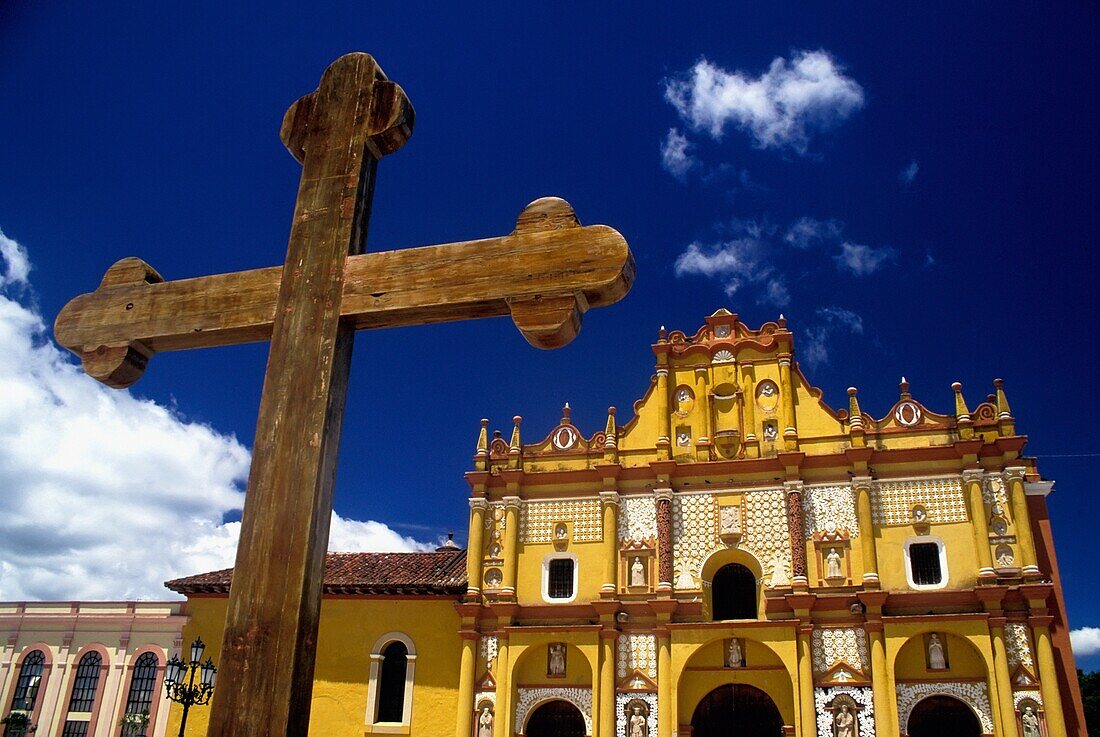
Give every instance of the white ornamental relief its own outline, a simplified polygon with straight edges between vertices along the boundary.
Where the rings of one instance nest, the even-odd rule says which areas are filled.
[[[636,670],[644,674],[651,679],[656,680],[657,674],[656,637],[652,635],[640,634],[623,634],[618,637],[617,644],[617,678],[623,679]]]
[[[804,526],[806,539],[812,539],[814,531],[831,533],[843,529],[848,530],[852,539],[859,536],[854,489],[846,485],[825,486],[805,487],[803,493]]]
[[[554,538],[554,526],[556,522],[565,521],[572,522],[572,542],[590,542],[602,540],[602,523],[599,499],[585,499],[525,502],[520,509],[520,541],[526,543],[550,543]]]
[[[654,498],[650,496],[626,497],[621,499],[620,507],[618,536],[620,541],[634,541],[653,540],[657,539],[656,514],[656,503]]]
[[[515,731],[520,734],[524,733],[527,718],[530,712],[543,703],[553,700],[564,700],[574,705],[580,711],[585,723],[586,734],[592,734],[592,689],[567,687],[559,688],[542,687],[530,688],[519,687],[516,706]]]
[[[697,589],[701,564],[720,544],[717,535],[717,499],[711,494],[675,495],[672,507],[672,534],[675,587],[679,589]]]
[[[1005,627],[1005,638],[1007,661],[1010,672],[1015,670],[1021,665],[1034,672],[1034,663],[1027,624],[1019,623],[1007,623]]]
[[[1043,706],[1043,702],[1041,692],[1038,690],[1018,690],[1013,692],[1013,704],[1015,709],[1019,710],[1022,701],[1030,699],[1040,706]]]
[[[782,489],[746,492],[744,496],[746,516],[745,533],[738,547],[754,555],[767,571],[775,559],[785,559],[790,553],[790,537],[786,509],[786,492]]]
[[[902,734],[906,734],[909,717],[915,705],[928,696],[943,695],[954,697],[964,702],[975,712],[981,722],[983,733],[993,734],[994,730],[989,698],[986,684],[973,682],[923,682],[919,683],[897,683],[896,688],[899,725]]]
[[[871,498],[873,522],[878,525],[899,526],[913,524],[912,510],[919,504],[925,512],[927,521],[931,523],[944,523],[967,522],[968,515],[961,477],[945,477],[920,480],[875,482],[872,486]]]
[[[858,627],[834,628],[817,627],[813,630],[811,637],[813,666],[816,673],[823,673],[841,660],[862,671],[866,671],[869,661],[867,640],[864,630]]]
[[[494,662],[497,656],[498,648],[498,641],[496,636],[490,635],[480,637],[480,654],[483,660],[487,663],[487,667],[491,670],[493,668]]]
[[[875,737],[875,722],[873,698],[873,689],[869,687],[859,687],[840,686],[836,687],[815,687],[814,692],[815,710],[817,714],[818,737],[834,737],[833,724],[834,714],[827,707],[839,696],[844,695],[849,697],[861,707],[857,713],[858,729],[856,733],[861,737]]]
[[[494,710],[496,706],[496,695],[494,691],[484,691],[475,693],[474,702],[475,706],[487,701],[491,704]]]
[[[640,700],[646,703],[648,707],[648,733],[650,737],[655,737],[658,733],[658,712],[657,693],[616,693],[616,735],[625,736],[629,734],[627,727],[627,714],[626,707],[630,702]]]
[[[723,349],[715,353],[712,360],[712,363],[717,364],[732,363],[736,359],[731,351]]]
[[[1008,500],[1004,480],[1001,474],[989,474],[984,477],[982,485],[983,502],[990,511],[991,516],[1004,516],[1008,510]]]

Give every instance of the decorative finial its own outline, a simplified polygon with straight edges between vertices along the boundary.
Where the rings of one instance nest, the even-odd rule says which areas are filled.
[[[994,380],[994,384],[996,395],[996,404],[999,430],[1003,436],[1010,436],[1015,435],[1014,424],[1014,419],[1004,389],[1004,381],[999,378]]]
[[[611,462],[617,461],[617,430],[615,420],[616,407],[612,406],[608,408],[608,415],[605,427],[605,440],[604,445],[605,459]]]
[[[956,421],[959,431],[960,437],[964,439],[968,439],[973,436],[972,419],[962,393],[962,384],[956,381],[951,386],[955,396],[955,407]]]
[[[780,313],[777,323],[780,328],[786,328],[787,324],[787,320],[784,314]]]
[[[902,376],[899,384],[899,388],[901,399],[905,400],[911,398],[910,389],[910,385],[908,381],[905,376]]]
[[[853,445],[860,446],[864,445],[863,435],[864,427],[861,410],[858,402],[857,395],[858,391],[856,387],[849,387],[847,391],[849,398],[849,426],[853,439]]]
[[[658,338],[658,342],[663,343],[667,341],[667,331],[665,326],[661,325],[659,329]]]
[[[488,419],[483,418],[480,422],[480,429],[477,440],[475,458],[484,458],[489,455],[488,440]]]
[[[513,431],[511,436],[509,452],[519,454],[521,446],[520,426],[522,421],[522,417],[518,415],[513,417],[514,426]]]
[[[566,424],[570,423],[571,408],[568,402],[566,402],[563,407],[561,420],[559,424]]]
[[[458,550],[460,549],[454,541],[454,534],[451,530],[447,535],[447,539],[443,544],[436,548],[436,552],[448,552]]]

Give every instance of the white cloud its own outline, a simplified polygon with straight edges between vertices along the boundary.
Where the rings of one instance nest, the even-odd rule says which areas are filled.
[[[1100,652],[1100,628],[1096,627],[1083,627],[1071,630],[1070,635],[1072,647],[1075,655],[1079,657],[1095,655]]]
[[[716,140],[721,138],[727,125],[732,124],[750,133],[758,147],[791,148],[804,154],[813,130],[828,128],[844,120],[864,105],[863,90],[857,82],[846,76],[827,51],[796,51],[790,60],[780,57],[774,59],[766,72],[758,77],[723,69],[701,58],[684,77],[666,81],[665,97],[693,129],[706,132]]]
[[[30,268],[30,262],[26,250],[17,242],[9,238],[0,229],[0,288],[16,284],[23,285],[27,284]]]
[[[895,251],[889,247],[877,248],[844,241],[841,245],[841,252],[834,257],[839,268],[849,271],[858,276],[865,276],[873,273],[895,256]]]
[[[912,183],[917,175],[919,170],[919,166],[917,160],[913,160],[898,174],[899,182],[904,185],[908,185]]]
[[[840,237],[843,226],[840,222],[832,219],[823,221],[808,217],[802,217],[790,225],[784,237],[785,242],[797,248],[804,249],[826,240],[834,240]]]
[[[685,136],[675,128],[671,128],[661,145],[661,154],[662,164],[667,171],[682,182],[688,173],[697,163],[690,151],[691,145]]]
[[[817,323],[805,329],[798,348],[799,360],[812,367],[827,363],[829,356],[829,340],[838,331],[846,331],[853,334],[862,334],[864,330],[863,322],[861,316],[850,310],[834,306],[827,306],[816,310]]]
[[[250,453],[236,438],[187,419],[165,407],[122,391],[109,390],[83,375],[74,362],[51,341],[42,315],[9,292],[21,291],[31,267],[24,248],[0,236],[0,365],[0,592],[0,600],[41,599],[161,598],[171,595],[161,586],[165,579],[232,566],[240,523],[222,520],[241,506]],[[330,547],[345,550],[405,550],[427,547],[376,522],[359,522],[334,516]]]

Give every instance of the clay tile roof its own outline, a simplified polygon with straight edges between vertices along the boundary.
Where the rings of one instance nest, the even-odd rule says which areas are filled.
[[[426,595],[460,596],[467,591],[466,552],[460,549],[431,552],[395,553],[330,553],[326,555],[323,594]],[[182,594],[228,594],[233,568],[166,581],[165,587]]]

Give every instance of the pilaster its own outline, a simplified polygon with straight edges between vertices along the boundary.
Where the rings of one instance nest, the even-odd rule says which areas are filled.
[[[673,493],[671,488],[655,489],[656,505],[656,516],[658,536],[658,578],[657,591],[661,593],[670,593],[673,588],[672,523],[672,501]]]
[[[878,573],[877,548],[874,530],[872,506],[870,497],[872,481],[870,476],[860,476],[852,478],[852,486],[856,495],[857,521],[860,538],[861,554],[863,562],[863,586],[870,588],[877,588],[881,585]],[[879,713],[877,705],[875,713]]]
[[[1024,483],[1024,476],[1026,471],[1025,467],[1007,467],[1004,472],[1005,480],[1009,493],[1010,503],[1012,508],[1014,528],[1021,556],[1023,578],[1030,580],[1038,579],[1041,575],[1038,565],[1029,511],[1027,506]]]
[[[988,525],[982,491],[982,485],[984,473],[981,469],[969,469],[963,471],[963,478],[974,535],[975,548],[979,567],[978,576],[980,582],[987,583],[996,581],[989,541]]]
[[[792,569],[792,583],[795,588],[808,588],[808,579],[806,555],[806,543],[804,531],[802,504],[802,493],[803,481],[798,480],[784,482],[787,495],[787,516],[790,538]]]
[[[604,479],[605,487],[610,486],[611,490],[604,491],[599,494],[602,516],[602,522],[604,569],[603,583],[600,590],[601,596],[616,596],[618,589],[618,519],[620,498],[618,492],[614,490],[615,480],[612,476]],[[618,469],[618,465],[613,468]]]
[[[505,507],[504,559],[503,580],[501,590],[502,596],[514,598],[516,594],[516,587],[518,556],[518,538],[519,512],[521,501],[518,496],[505,496],[503,499]]]
[[[480,585],[483,577],[482,564],[483,566],[484,520],[488,504],[484,498],[475,498],[469,499],[470,511],[470,516],[467,551],[467,596],[473,598],[479,597],[481,592]]]

